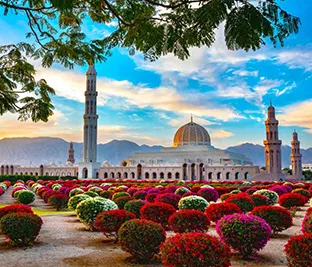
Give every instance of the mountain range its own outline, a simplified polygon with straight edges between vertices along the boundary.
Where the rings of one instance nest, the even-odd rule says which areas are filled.
[[[48,164],[53,163],[58,164],[62,164],[66,162],[68,153],[69,143],[63,139],[46,137],[39,137],[37,138],[5,138],[0,141],[0,165],[5,164],[17,164],[26,166],[33,165]],[[125,140],[113,140],[107,143],[98,145],[98,162],[108,161],[115,165],[119,165],[122,160],[132,155],[136,152],[158,152],[164,147],[158,146],[139,145],[133,142]],[[240,145],[229,147],[226,150],[242,154],[250,158],[254,165],[264,166],[264,146],[249,143],[245,143]],[[283,167],[288,167],[290,164],[290,159],[291,147],[287,146],[282,146],[282,163]],[[303,163],[312,163],[312,148],[300,149],[303,157]],[[82,151],[82,143],[74,143],[76,164],[81,161]]]

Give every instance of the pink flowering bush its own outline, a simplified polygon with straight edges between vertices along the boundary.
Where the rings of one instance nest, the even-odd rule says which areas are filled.
[[[196,193],[200,196],[204,198],[209,202],[211,201],[216,202],[218,200],[219,196],[218,192],[215,189],[211,188],[203,188],[201,189]]]
[[[272,230],[268,223],[264,220],[259,217],[251,215],[239,214],[234,214],[223,217],[219,220],[216,226],[216,230],[222,241],[240,253],[243,258],[248,258],[253,256],[266,245],[270,238]]]
[[[164,193],[159,195],[155,198],[155,202],[160,202],[172,205],[175,209],[178,209],[178,205],[179,201],[181,198],[179,195],[172,193]]]
[[[312,215],[306,215],[303,220],[302,225],[302,232],[305,234],[312,234]]]

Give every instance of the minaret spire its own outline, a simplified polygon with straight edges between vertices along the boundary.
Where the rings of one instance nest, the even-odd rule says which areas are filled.
[[[74,149],[73,144],[71,141],[69,146],[68,153],[68,157],[67,162],[71,162],[73,165],[75,162],[74,153]]]
[[[193,115],[191,113],[191,123],[193,123]]]
[[[292,135],[292,143],[291,141],[292,152],[290,155],[292,167],[293,176],[296,178],[301,178],[302,176],[302,156],[300,153],[300,142],[298,139],[298,135],[296,131],[295,129]]]

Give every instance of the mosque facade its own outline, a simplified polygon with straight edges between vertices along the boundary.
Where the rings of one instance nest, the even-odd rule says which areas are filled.
[[[1,165],[1,175],[8,174],[22,174],[55,176],[73,176],[82,179],[88,178],[111,179],[144,179],[187,180],[200,181],[223,180],[283,180],[291,178],[302,179],[302,161],[300,151],[300,145],[297,132],[293,134],[291,159],[293,172],[292,177],[282,172],[281,157],[281,142],[278,135],[278,121],[275,116],[275,109],[271,104],[268,109],[268,116],[265,122],[266,130],[266,138],[264,142],[265,149],[264,153],[266,166],[265,171],[260,170],[259,166],[254,166],[250,159],[241,154],[216,148],[212,145],[210,135],[204,127],[194,122],[193,117],[189,122],[178,129],[174,136],[172,146],[163,148],[160,152],[138,152],[122,161],[119,166],[115,166],[106,161],[100,164],[97,159],[97,130],[98,126],[97,103],[96,78],[97,74],[94,65],[89,65],[86,75],[85,108],[83,132],[83,154],[82,161],[75,166],[74,148],[71,142],[68,152],[68,159],[66,164],[62,166],[57,166],[53,164],[34,167],[25,167],[17,165]]]

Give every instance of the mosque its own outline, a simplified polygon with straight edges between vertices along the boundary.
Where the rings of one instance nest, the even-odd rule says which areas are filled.
[[[85,108],[83,132],[83,153],[82,162],[75,164],[73,143],[70,143],[67,162],[64,166],[46,165],[35,167],[25,167],[17,165],[1,165],[1,174],[17,174],[69,176],[75,176],[79,178],[120,179],[152,179],[208,181],[213,180],[271,180],[302,179],[302,166],[300,150],[300,145],[297,132],[293,133],[291,160],[292,164],[293,176],[282,172],[281,155],[281,141],[278,137],[278,121],[275,116],[275,109],[271,104],[268,109],[268,117],[265,123],[266,129],[265,152],[266,171],[260,170],[259,166],[254,166],[250,159],[241,154],[215,148],[211,143],[211,139],[207,130],[195,122],[192,117],[189,122],[178,129],[174,136],[172,146],[163,148],[160,152],[138,152],[122,161],[119,166],[114,166],[106,161],[102,163],[97,161],[97,129],[98,125],[96,79],[97,74],[94,65],[89,65],[86,75]]]

